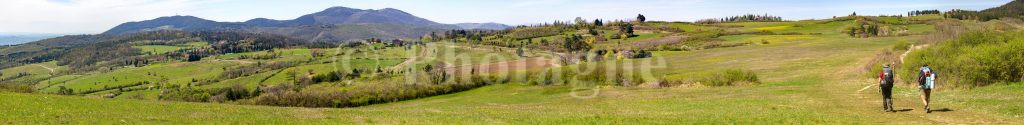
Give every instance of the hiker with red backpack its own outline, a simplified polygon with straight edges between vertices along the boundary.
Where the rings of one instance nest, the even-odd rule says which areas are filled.
[[[879,79],[879,85],[883,98],[883,112],[895,112],[895,110],[892,105],[892,90],[894,86],[894,73],[892,69],[888,63],[883,66],[883,70],[880,74]]]
[[[919,85],[922,92],[922,99],[925,106],[924,108],[926,113],[930,113],[931,111],[929,105],[930,107],[930,98],[931,90],[934,89],[935,83],[936,73],[926,64],[920,68],[920,71],[918,79]]]

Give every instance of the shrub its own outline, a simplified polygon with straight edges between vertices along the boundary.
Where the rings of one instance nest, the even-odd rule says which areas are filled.
[[[894,51],[898,51],[907,50],[909,49],[911,44],[908,44],[910,43],[903,41],[899,41],[901,42],[897,42],[892,49]]]
[[[875,55],[875,57],[871,60],[863,67],[864,71],[864,76],[868,78],[877,78],[880,72],[882,72],[882,66],[885,64],[891,64],[891,66],[894,70],[899,68],[902,64],[898,63],[899,59],[899,54],[896,53],[890,50],[885,50]]]
[[[300,88],[287,84],[270,87],[261,88],[263,94],[256,97],[239,101],[240,103],[245,104],[282,106],[311,107],[352,107],[391,102],[413,99],[464,91],[484,86],[490,84],[507,83],[508,79],[498,77],[473,75],[475,76],[464,76],[471,80],[459,81],[455,81],[463,78],[451,78],[451,81],[445,81],[435,84],[429,83],[435,81],[429,81],[422,83],[409,84],[405,83],[400,80],[381,80],[370,83],[359,84],[347,86],[342,89],[329,85],[316,85]],[[460,75],[454,75],[450,77],[460,77]]]
[[[159,99],[164,100],[179,101],[200,102],[204,102],[208,100],[212,96],[211,92],[204,90],[199,89],[183,88],[174,88],[176,89],[165,90],[160,93],[159,98]]]
[[[714,74],[698,80],[702,85],[709,86],[729,86],[738,85],[742,83],[760,83],[758,76],[754,72],[747,70],[734,69],[730,69],[720,73]]]
[[[16,84],[4,83],[0,83],[0,92],[12,92],[27,93],[31,93],[35,91],[35,90],[31,88],[32,87],[28,85]]]
[[[965,33],[958,38],[953,40],[938,43],[931,47],[913,52],[906,57],[905,67],[900,70],[907,73],[917,73],[920,65],[928,64],[939,76],[938,83],[959,87],[969,87],[990,85],[995,83],[1018,82],[1024,80],[1024,59],[1024,32],[1004,32],[981,31]],[[904,75],[902,79],[915,79],[918,75]],[[911,83],[917,80],[904,80]]]
[[[159,94],[159,99],[164,100],[181,101],[198,102],[218,102],[231,101],[250,98],[255,97],[263,92],[259,90],[250,90],[239,84],[236,84],[232,86],[227,88],[213,89],[194,89],[190,87],[174,87],[174,85],[163,91]]]

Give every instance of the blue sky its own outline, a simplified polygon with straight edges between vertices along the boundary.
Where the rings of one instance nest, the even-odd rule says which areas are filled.
[[[100,33],[123,22],[147,20],[163,16],[180,15],[191,15],[217,21],[242,21],[259,17],[274,19],[292,19],[302,15],[319,11],[334,6],[341,6],[364,9],[396,8],[427,19],[442,23],[483,22],[495,22],[513,25],[530,24],[560,20],[570,20],[576,17],[591,19],[599,18],[609,20],[631,18],[642,12],[650,20],[675,21],[689,21],[751,13],[777,15],[789,20],[829,18],[838,15],[846,15],[855,11],[860,15],[895,14],[903,14],[912,10],[933,9],[946,10],[956,8],[978,10],[1003,5],[1011,0],[817,0],[513,0],[315,0],[6,0],[0,2],[0,17],[4,17],[0,22],[0,32],[60,33],[65,34],[87,34]]]

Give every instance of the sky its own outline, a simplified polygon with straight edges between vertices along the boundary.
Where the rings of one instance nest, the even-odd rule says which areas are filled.
[[[979,10],[999,6],[1012,0],[2,0],[0,4],[0,33],[44,33],[67,34],[93,34],[100,33],[124,22],[148,20],[163,16],[188,15],[216,21],[229,22],[240,22],[255,18],[265,18],[283,20],[293,19],[303,15],[321,11],[332,6],[341,6],[360,9],[372,9],[395,8],[429,20],[441,23],[492,22],[514,25],[534,24],[559,20],[567,21],[579,17],[590,20],[598,18],[608,20],[635,18],[637,14],[644,14],[648,20],[671,21],[691,21],[708,18],[716,18],[744,14],[766,14],[780,16],[788,20],[819,19],[847,15],[855,11],[860,15],[874,15],[883,14],[890,15],[903,14],[913,10],[936,9],[942,10],[957,9]]]

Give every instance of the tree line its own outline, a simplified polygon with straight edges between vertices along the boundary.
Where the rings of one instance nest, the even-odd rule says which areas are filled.
[[[772,16],[767,14],[763,15],[745,14],[747,15],[741,15],[729,17],[721,18],[719,18],[703,19],[695,21],[695,23],[702,24],[727,23],[725,22],[778,22],[785,21],[779,16]]]

